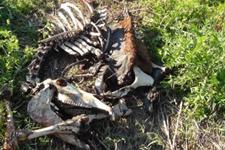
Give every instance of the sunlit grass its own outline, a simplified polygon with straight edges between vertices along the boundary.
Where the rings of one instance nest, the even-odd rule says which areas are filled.
[[[198,149],[200,136],[207,140],[200,146],[213,147],[211,141],[216,142],[215,137],[222,141],[224,137],[223,135],[225,131],[224,126],[221,122],[225,116],[225,40],[225,4],[223,0],[141,0],[132,2],[131,5],[143,7],[144,9],[137,16],[142,19],[138,22],[139,30],[152,55],[154,61],[163,62],[166,67],[173,68],[173,74],[167,77],[167,79],[161,83],[165,91],[169,93],[164,101],[170,101],[174,100],[178,103],[182,100],[184,104],[181,117],[179,124],[178,135],[179,139],[177,142],[181,148],[187,143],[190,149]],[[53,7],[53,1],[47,6],[43,1],[27,0],[4,0],[0,5],[0,86],[9,81],[14,88],[16,93],[20,93],[19,88],[19,83],[24,77],[24,71],[18,73],[31,58],[34,50],[37,45],[37,33],[38,27],[34,24],[30,23],[28,17],[33,10],[41,11],[45,7]],[[101,135],[106,138],[102,141],[112,149],[118,144],[121,148],[131,149],[135,148],[144,149],[169,149],[168,140],[162,129],[163,120],[159,110],[149,118],[147,114],[137,114],[138,111],[124,122],[119,122],[115,125],[102,125]],[[21,127],[32,128],[34,125],[24,112],[27,108],[23,108],[23,111],[15,112],[18,124],[22,123]],[[0,145],[4,136],[4,125],[5,117],[1,114],[0,121]],[[171,136],[174,135],[174,125],[176,122],[176,115],[173,115],[170,127]],[[47,145],[48,139],[43,138],[34,144]],[[0,104],[0,113],[4,114],[4,109],[3,104]],[[29,143],[25,146],[28,150],[33,148]],[[121,134],[122,131],[128,131],[132,133]],[[190,140],[186,143],[186,139]]]
[[[175,67],[177,71],[175,75],[170,77],[168,82],[164,83],[172,87],[178,86],[184,90],[189,92],[184,98],[187,108],[187,112],[191,115],[200,119],[211,116],[217,108],[216,112],[224,116],[225,100],[224,90],[225,73],[224,69],[225,64],[224,60],[225,54],[225,4],[216,2],[212,4],[212,1],[201,1],[193,0],[183,1],[177,0],[153,1],[143,0],[142,3],[151,7],[153,11],[151,15],[144,14],[143,25],[146,27],[157,29],[160,34],[160,37],[154,37],[162,40],[158,42],[163,42],[163,46],[158,48],[151,45],[151,41],[145,40],[150,43],[149,48],[157,51],[165,65],[171,68]]]

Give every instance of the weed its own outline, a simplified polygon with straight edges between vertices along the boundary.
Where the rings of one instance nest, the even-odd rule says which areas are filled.
[[[134,110],[134,114],[126,119],[122,119],[115,123],[110,123],[100,122],[97,130],[100,136],[100,140],[111,149],[200,149],[220,149],[224,148],[224,134],[225,132],[223,120],[225,116],[225,61],[225,5],[224,0],[142,0],[129,2],[129,7],[137,6],[143,8],[136,16],[139,31],[149,49],[154,61],[161,62],[175,71],[168,78],[160,84],[163,88],[154,113],[149,115],[144,112],[143,109]],[[24,73],[23,68],[30,59],[37,44],[37,29],[40,27],[36,23],[30,22],[29,15],[33,10],[37,11],[43,16],[43,10],[48,10],[55,7],[53,1],[45,4],[44,1],[26,0],[4,0],[0,5],[0,85],[14,80],[13,85],[16,94],[14,99],[17,110],[15,114],[18,127],[34,128],[34,123],[26,116],[26,101],[23,99],[19,101],[15,101],[17,99],[21,99],[19,88],[19,82],[24,80]],[[45,137],[31,142],[24,145],[25,149],[48,148],[52,148],[51,140]],[[4,116],[0,115],[0,144],[2,143],[4,130]],[[110,3],[113,10],[122,6],[117,6],[110,1],[106,1],[103,3]],[[4,106],[0,102],[0,113],[3,114],[4,110]],[[181,111],[176,105],[182,101],[183,106]],[[17,109],[19,102],[24,105],[19,105],[22,109]],[[17,71],[22,69],[22,73]]]
[[[159,54],[161,57],[163,62],[169,67],[174,67],[179,69],[175,76],[171,76],[167,84],[171,86],[180,86],[181,88],[190,90],[190,93],[184,97],[187,108],[187,112],[197,118],[202,119],[211,115],[214,111],[212,107],[213,106],[217,108],[217,112],[221,112],[225,109],[224,96],[224,89],[221,83],[225,80],[224,75],[224,39],[225,41],[224,35],[225,31],[224,26],[224,13],[225,3],[218,3],[215,6],[207,5],[205,3],[193,0],[185,1],[168,0],[162,1],[156,1],[152,2],[142,0],[143,5],[152,6],[153,13],[149,15],[145,13],[142,25],[151,29],[157,29],[161,35],[157,35],[154,39],[162,39],[164,46],[160,48],[154,44],[148,45],[152,49],[157,49]],[[219,32],[215,27],[220,26]]]

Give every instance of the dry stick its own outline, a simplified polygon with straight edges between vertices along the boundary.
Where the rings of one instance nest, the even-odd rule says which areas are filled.
[[[223,150],[221,146],[215,142],[214,141],[210,141],[217,150]]]
[[[110,150],[110,148],[109,148],[97,137],[95,137],[98,141],[104,148],[106,150]]]
[[[7,115],[6,129],[4,141],[3,148],[3,150],[12,150],[19,149],[17,141],[15,134],[15,128],[14,124],[13,113],[11,109],[11,104],[10,100],[11,102],[12,91],[8,89],[3,89],[2,93],[0,97],[2,98],[0,99],[4,99],[6,107]]]
[[[175,131],[173,138],[172,149],[175,149],[175,142],[177,134],[177,132],[179,125],[180,117],[182,110],[183,102],[181,101],[178,114],[177,120],[176,124]]]
[[[164,114],[162,110],[162,108],[160,108],[160,109],[162,116],[163,120],[163,124],[166,136],[167,136],[167,139],[170,146],[170,149],[173,150],[172,148],[172,144],[170,139],[169,128],[168,126],[167,128],[168,122],[168,118],[165,118]]]

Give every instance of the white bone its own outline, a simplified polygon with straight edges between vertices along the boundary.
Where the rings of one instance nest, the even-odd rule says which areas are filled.
[[[57,80],[52,80],[51,83],[57,88],[58,92],[58,93],[62,93],[66,94],[66,93],[70,94],[68,96],[74,95],[76,97],[70,97],[70,100],[72,100],[76,103],[79,103],[85,105],[89,105],[89,107],[95,108],[107,111],[111,116],[113,115],[112,108],[104,103],[100,101],[100,100],[93,96],[93,94],[86,92],[78,88],[72,84],[67,82],[67,85],[62,87],[57,84]]]
[[[99,29],[96,25],[95,23],[91,22],[91,26],[92,24],[96,30],[98,34],[95,36],[98,36],[98,37],[101,47],[103,47],[103,42],[101,37],[101,33]],[[91,35],[93,36],[95,35],[91,32],[90,31],[90,35]],[[92,34],[93,34],[93,35],[92,35]]]
[[[87,122],[86,123],[87,125],[91,122],[96,119],[102,119],[108,117],[108,115],[101,114],[97,114],[95,115],[81,115],[74,117],[71,119],[65,120],[67,121],[62,121],[56,124],[50,126],[35,130],[30,131],[27,133],[26,132],[22,134],[27,134],[27,138],[29,140],[43,136],[50,135],[48,134],[63,133],[70,133],[71,130],[74,133],[78,133],[80,129],[81,123],[81,119],[84,118],[88,118]]]
[[[101,35],[100,33],[96,32],[90,32],[89,34],[92,36],[97,36],[97,37]]]
[[[43,125],[51,125],[62,121],[62,119],[60,118],[52,111],[48,102],[53,96],[54,92],[50,89],[47,87],[46,87],[40,91],[37,95],[33,96],[33,97],[29,103],[28,102],[27,110],[31,118],[37,122]]]
[[[59,46],[65,51],[71,55],[77,55],[77,53],[70,48],[65,45],[63,45],[67,43],[65,43],[61,45]]]
[[[93,13],[93,9],[91,5],[87,2],[85,1],[87,0],[83,0],[83,1],[86,5],[91,13]]]
[[[105,13],[100,13],[100,17],[102,18],[106,18],[107,14],[107,12],[103,12]]]
[[[108,10],[105,8],[104,9],[100,9],[96,11],[101,14],[101,13],[105,13],[106,11],[106,14]]]
[[[68,2],[63,4],[66,6],[68,6],[72,8],[77,12],[79,17],[80,17],[83,22],[83,25],[87,24],[85,23],[85,19],[82,13],[79,8],[74,5],[75,4],[69,3]]]
[[[84,40],[80,39],[78,39],[77,42],[81,43],[85,50],[86,48],[87,50],[87,52],[91,52],[93,48],[93,47],[87,44]]]
[[[143,72],[139,67],[135,66],[134,66],[133,70],[135,75],[135,80],[130,86],[130,88],[135,88],[143,86],[152,86],[154,82],[154,79],[149,75]]]
[[[91,22],[90,24],[95,28],[98,34],[95,35],[97,36],[101,36],[101,33],[99,29],[96,25],[95,23]]]
[[[83,55],[84,53],[80,48],[73,44],[69,42],[65,42],[64,44],[71,48],[71,49],[80,55]]]
[[[134,66],[133,70],[135,75],[135,79],[133,83],[130,85],[123,87],[118,90],[111,92],[113,93],[107,93],[102,95],[104,95],[109,96],[113,98],[118,98],[126,96],[132,89],[136,89],[137,87],[148,86],[152,86],[154,83],[154,79],[149,75],[143,72],[139,67],[135,66]]]
[[[77,24],[82,31],[84,27],[78,19],[76,19],[70,8],[66,5],[64,4],[62,4],[61,7],[63,9],[68,13],[74,24],[75,28],[76,30],[77,28]]]
[[[98,27],[101,28],[105,26],[105,23],[100,23],[102,24],[97,24]]]
[[[82,43],[78,40],[77,40],[73,43],[80,48],[83,52],[83,55],[89,52],[90,51],[87,46],[86,48],[85,45],[82,44],[84,43]]]
[[[53,18],[57,23],[57,26],[58,24],[60,28],[65,32],[66,32],[66,28],[65,27],[58,17],[52,16]]]
[[[68,30],[72,30],[72,28],[70,24],[67,19],[62,12],[59,11],[58,14],[58,16],[62,19],[63,23],[67,25],[66,28],[67,26]]]
[[[77,24],[78,24],[76,20],[78,19],[75,19],[75,18],[71,11],[69,7],[68,7],[64,4],[62,4],[60,8],[65,10],[69,15],[72,20],[74,25],[74,29],[77,30],[78,26]]]
[[[94,55],[99,56],[103,53],[102,52],[100,49],[96,48],[92,51],[92,54],[96,54]]]
[[[88,38],[83,35],[81,35],[80,38],[84,40],[88,43],[93,45],[96,46],[98,45],[98,42],[92,41]]]
[[[166,71],[166,67],[163,67],[156,64],[152,63],[152,67],[155,68],[157,68],[163,71],[164,73]]]
[[[90,39],[83,35],[82,34],[80,38],[84,40],[90,44],[92,44],[92,41]]]

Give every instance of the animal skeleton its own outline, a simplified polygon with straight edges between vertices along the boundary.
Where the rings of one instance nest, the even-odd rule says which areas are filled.
[[[50,50],[54,49],[58,51],[60,49],[66,52],[71,55],[78,56],[83,56],[88,53],[92,53],[98,56],[100,56],[104,50],[106,50],[108,45],[108,41],[110,34],[110,29],[106,28],[105,24],[107,17],[107,9],[100,9],[95,12],[91,6],[86,2],[84,1],[90,12],[90,16],[84,16],[81,12],[77,6],[71,3],[63,3],[60,8],[57,12],[57,15],[52,15],[51,18],[53,18],[51,23],[52,27],[51,30],[53,33],[50,32],[49,35],[54,35],[50,37],[39,42],[41,44],[37,50],[37,55],[33,60],[28,67],[29,73],[26,80],[35,86],[35,83],[41,81],[38,77],[41,65],[45,59],[45,57],[49,52]],[[103,33],[107,37],[103,39]]]
[[[75,61],[87,59],[90,64],[91,60],[97,58],[89,69],[96,68],[92,65],[97,63],[98,70],[92,71],[92,77],[96,75],[95,86],[99,95],[112,99],[118,99],[127,95],[132,90],[141,86],[152,86],[155,80],[149,75],[152,71],[152,67],[157,67],[166,70],[152,63],[149,57],[145,58],[147,53],[145,47],[139,46],[134,34],[130,15],[123,21],[118,28],[111,33],[111,29],[106,25],[107,17],[107,8],[95,10],[85,1],[83,1],[89,12],[85,15],[77,6],[71,3],[63,3],[55,14],[51,15],[51,26],[49,32],[50,37],[41,41],[35,57],[28,67],[27,85],[32,86],[31,92],[33,96],[28,105],[27,109],[28,113],[32,119],[46,128],[26,132],[22,131],[18,133],[19,139],[32,139],[44,135],[53,134],[66,142],[81,148],[87,149],[91,148],[86,143],[80,140],[77,136],[81,131],[83,126],[87,125],[94,120],[108,118],[113,119],[128,115],[132,112],[123,100],[119,100],[118,104],[111,106],[107,105],[102,101],[97,98],[91,93],[86,92],[73,83],[63,79],[64,75],[53,77],[56,79],[51,79],[48,75],[41,79],[39,78],[41,69],[46,60],[49,56],[48,54],[54,50],[61,54],[65,52],[67,57],[74,57]],[[75,64],[68,62],[63,68],[63,72]],[[131,76],[130,80],[131,84],[127,84],[124,80],[127,76]],[[90,54],[92,59],[85,58]],[[53,67],[53,72],[57,68]],[[116,86],[111,84],[116,82]],[[25,90],[28,86],[23,86]],[[147,64],[147,68],[143,66]],[[120,29],[124,30],[121,33]],[[109,78],[111,82],[108,83]],[[133,80],[132,73],[134,74]],[[104,56],[103,58],[99,56]]]
[[[127,108],[124,103],[120,103],[112,107],[105,104],[99,100],[90,93],[88,93],[80,89],[73,84],[70,83],[63,79],[58,79],[54,80],[48,79],[38,85],[33,91],[35,94],[28,104],[27,111],[31,118],[40,124],[46,127],[46,128],[34,131],[27,133],[25,132],[19,133],[19,138],[26,139],[30,139],[49,134],[54,134],[66,142],[79,147],[88,149],[88,146],[78,139],[75,135],[71,134],[72,133],[78,134],[82,125],[88,125],[93,120],[106,118],[111,117],[109,118],[119,117],[130,114],[131,110]],[[73,110],[72,115],[72,119],[64,121],[63,118],[58,115],[59,111],[64,108],[57,107],[54,101],[56,99],[61,102],[65,105],[69,106],[69,109]],[[89,110],[93,109],[93,112],[90,114],[83,114]],[[80,112],[78,111],[81,110],[81,111],[78,115],[76,111]],[[77,115],[75,116],[73,112]]]

